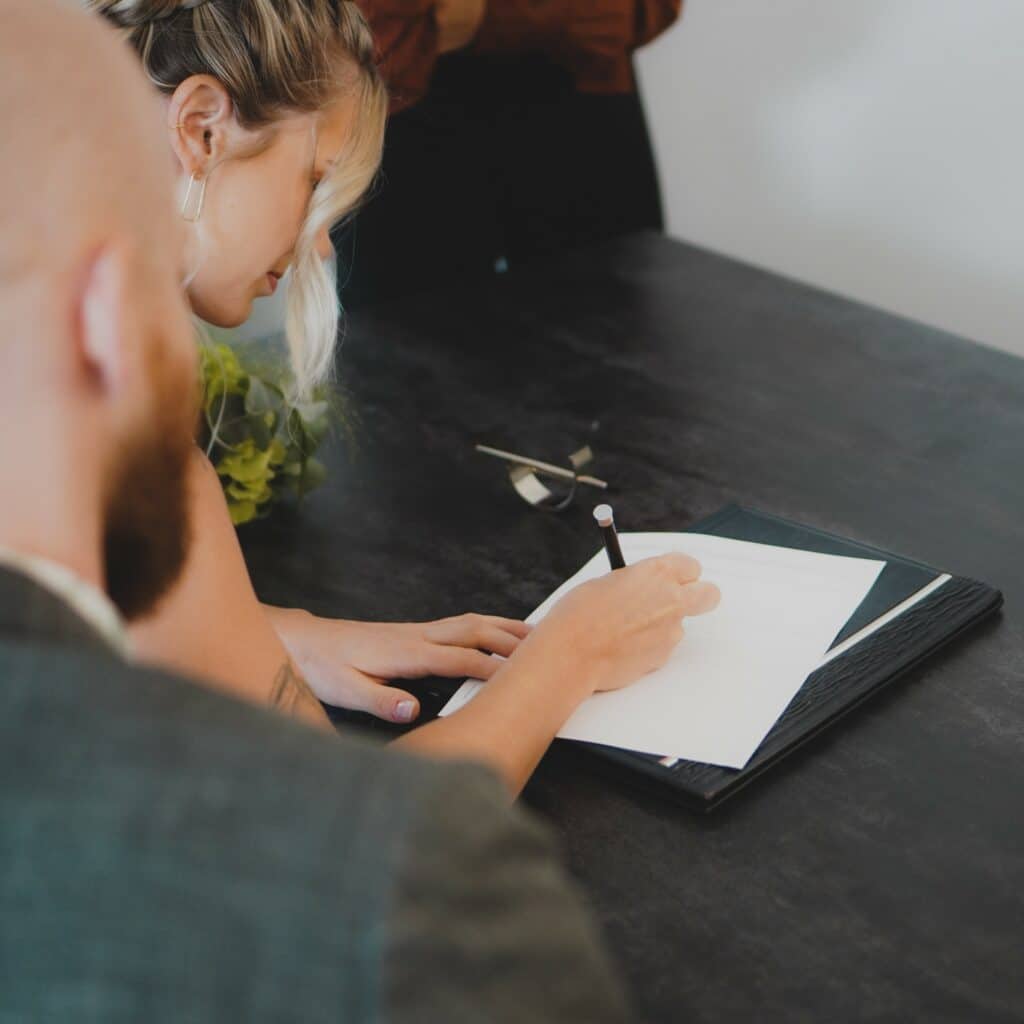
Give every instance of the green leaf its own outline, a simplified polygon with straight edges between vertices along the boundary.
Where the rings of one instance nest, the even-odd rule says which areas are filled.
[[[303,497],[324,483],[327,477],[326,467],[316,459],[311,457],[307,460],[300,480],[298,489],[300,497]]]
[[[307,424],[322,420],[326,420],[329,409],[329,405],[327,401],[314,401],[316,402],[298,403],[293,407]]]
[[[267,345],[237,349],[219,341],[201,346],[200,360],[206,417],[204,444],[209,444],[214,430],[217,434],[210,453],[222,483],[233,521],[238,525],[266,515],[274,503],[290,495],[303,496],[323,484],[328,472],[313,456],[327,436],[334,415],[327,391],[322,388],[311,401],[292,405],[286,395],[291,394],[292,378],[283,360],[275,356],[267,357]]]
[[[232,523],[236,526],[240,526],[255,519],[257,515],[257,509],[255,504],[251,502],[229,502],[229,512]]]
[[[249,483],[267,479],[269,468],[269,452],[258,450],[252,440],[247,440],[234,451],[224,456],[217,465],[218,473],[241,483]]]
[[[241,484],[237,482],[232,482],[225,487],[225,491],[228,496],[240,502],[252,502],[256,504],[262,504],[272,499],[272,491],[267,481],[259,481],[249,484]]]
[[[288,453],[287,449],[283,442],[278,438],[274,438],[270,443],[268,448],[269,464],[273,467],[279,467],[285,464]]]
[[[222,343],[214,345],[204,345],[200,347],[200,371],[208,406],[215,400],[224,395],[245,395],[249,380],[236,355],[230,347]]]
[[[256,376],[251,376],[245,402],[246,410],[250,415],[263,415],[270,413],[275,421],[283,406],[283,397],[278,390]]]
[[[267,424],[262,416],[258,415],[246,416],[243,422],[244,427],[258,449],[266,451],[270,449],[274,433],[272,427]]]

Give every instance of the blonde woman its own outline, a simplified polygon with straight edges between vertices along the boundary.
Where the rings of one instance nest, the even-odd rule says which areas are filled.
[[[195,314],[214,324],[233,327],[247,319],[254,298],[272,293],[290,268],[287,334],[299,389],[309,389],[332,370],[338,315],[334,288],[322,261],[330,253],[329,228],[354,210],[377,173],[388,97],[374,60],[373,38],[357,5],[341,0],[85,0],[126,35],[163,99],[154,116],[162,117],[178,179],[188,292]],[[488,678],[489,686],[461,712],[405,735],[398,743],[428,755],[490,762],[517,793],[564,720],[591,693],[628,684],[663,661],[682,635],[681,619],[713,608],[718,591],[699,580],[700,566],[683,556],[652,560],[578,588],[532,633],[519,621],[473,614],[429,623],[369,624],[317,618],[304,611],[264,607],[253,592],[216,474],[197,451],[191,481],[193,546],[182,579],[154,617],[134,628],[133,645],[138,656],[205,679],[245,699],[267,704],[330,728],[319,701],[364,710],[395,721],[410,721],[419,713],[414,697],[381,682],[430,674]]]

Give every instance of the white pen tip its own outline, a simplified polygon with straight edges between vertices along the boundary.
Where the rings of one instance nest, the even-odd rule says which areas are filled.
[[[607,504],[602,504],[595,507],[593,511],[593,515],[599,526],[604,527],[612,526],[613,520],[613,511],[611,506]]]

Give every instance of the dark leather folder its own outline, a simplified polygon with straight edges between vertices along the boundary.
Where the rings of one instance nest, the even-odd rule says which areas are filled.
[[[711,810],[805,742],[836,722],[839,718],[917,665],[1002,606],[1002,594],[988,585],[955,575],[939,588],[811,675],[742,771],[683,760],[668,768],[657,757],[589,743],[573,743],[618,772],[628,768],[635,780],[659,787],[669,796],[699,810]],[[688,531],[823,553],[883,560],[887,563],[875,585],[835,639],[833,648],[899,605],[944,574],[931,567],[797,523],[738,506],[730,506],[691,527]]]
[[[596,767],[611,772],[618,778],[663,792],[666,796],[702,812],[711,810],[865,700],[913,668],[1002,606],[1002,594],[988,585],[955,575],[939,588],[811,675],[742,771],[682,760],[667,768],[660,757],[579,741],[557,740],[556,745],[584,752]],[[887,563],[869,594],[853,613],[832,644],[837,646],[945,574],[936,569],[878,549],[784,519],[738,506],[729,506],[691,527],[688,531],[823,553],[883,560]],[[419,724],[435,717],[460,684],[450,680],[430,679],[419,685],[408,682],[398,684],[419,696],[422,708]],[[406,730],[363,715],[328,708],[334,721],[353,723],[390,734]]]

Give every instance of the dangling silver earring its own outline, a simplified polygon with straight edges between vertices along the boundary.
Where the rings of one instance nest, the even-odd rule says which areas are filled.
[[[194,223],[200,220],[204,206],[207,182],[207,178],[201,178],[194,174],[190,178],[181,209],[181,216],[186,222]],[[193,200],[193,191],[198,182],[199,188]]]

